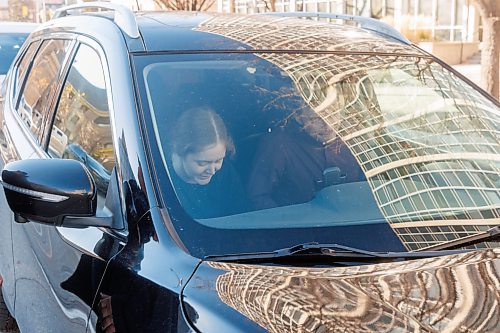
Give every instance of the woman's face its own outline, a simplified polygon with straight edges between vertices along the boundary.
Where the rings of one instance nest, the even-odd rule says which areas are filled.
[[[212,177],[222,166],[226,151],[226,145],[220,142],[214,145],[208,146],[199,152],[186,154],[182,160],[183,175],[184,180],[189,183],[201,185],[205,185],[209,183]]]

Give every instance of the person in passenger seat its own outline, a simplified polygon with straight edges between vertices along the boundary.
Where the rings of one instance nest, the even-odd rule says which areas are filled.
[[[171,131],[169,168],[171,180],[180,202],[186,211],[194,218],[208,218],[229,215],[244,211],[246,203],[244,188],[238,175],[229,159],[235,152],[234,144],[220,116],[209,107],[200,107],[188,110],[181,114]]]
[[[364,175],[356,160],[347,147],[340,138],[336,138],[330,143],[326,145],[319,142],[306,133],[295,126],[285,126],[276,128],[269,133],[265,134],[257,148],[247,187],[249,198],[253,208],[258,210],[307,202],[313,199],[316,192],[326,186],[336,183],[359,181],[365,179]]]

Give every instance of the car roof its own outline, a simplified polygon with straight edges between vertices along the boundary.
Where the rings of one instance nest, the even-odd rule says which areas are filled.
[[[0,33],[29,33],[31,32],[39,26],[40,25],[36,23],[26,22],[17,22],[4,21],[0,22]]]
[[[410,45],[391,37],[350,25],[303,19],[294,17],[280,17],[269,15],[246,15],[188,12],[145,12],[136,14],[138,27],[147,51],[190,50],[257,50],[282,51],[299,50],[303,51],[348,52],[373,52],[407,54],[422,53]]]
[[[201,24],[206,21],[211,19],[215,15],[205,13],[161,12],[151,12],[147,13],[139,13],[136,15],[138,27],[146,49],[151,52],[173,50],[233,50],[245,48],[245,44],[231,39],[223,35],[206,32],[198,29]]]
[[[110,29],[87,24],[90,16],[114,22],[128,44],[129,52],[243,51],[300,51],[360,53],[380,53],[404,55],[425,55],[423,51],[415,47],[403,36],[391,27],[374,19],[344,15],[317,13],[307,19],[293,17],[300,15],[311,16],[311,13],[302,13],[256,14],[250,15],[201,12],[164,11],[148,12],[133,12],[122,5],[98,3],[86,3],[79,5],[73,5],[56,10],[55,19],[49,21],[48,27],[52,26],[56,32],[66,28],[70,31],[94,36],[106,34]],[[107,10],[96,12],[81,12],[74,17],[74,11],[96,6]],[[321,15],[337,18],[334,23],[312,19]]]

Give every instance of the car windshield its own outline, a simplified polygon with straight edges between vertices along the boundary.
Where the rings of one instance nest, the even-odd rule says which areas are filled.
[[[410,251],[480,232],[498,224],[500,213],[500,187],[499,106],[431,58],[412,56],[323,54],[305,53],[244,53],[238,54],[159,55],[135,57],[136,70],[154,148],[162,195],[177,233],[190,251],[198,256],[271,250],[305,242],[334,243],[375,251]]]
[[[27,33],[0,33],[0,75],[5,75],[7,72],[12,62],[29,34]]]

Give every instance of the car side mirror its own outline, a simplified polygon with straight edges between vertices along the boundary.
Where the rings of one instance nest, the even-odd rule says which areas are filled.
[[[64,159],[31,159],[12,162],[7,164],[2,171],[1,176],[6,198],[10,208],[14,213],[17,222],[25,222],[29,220],[61,226],[66,217],[87,217],[94,216],[96,212],[97,200],[96,187],[90,173],[84,165],[76,160]]]

